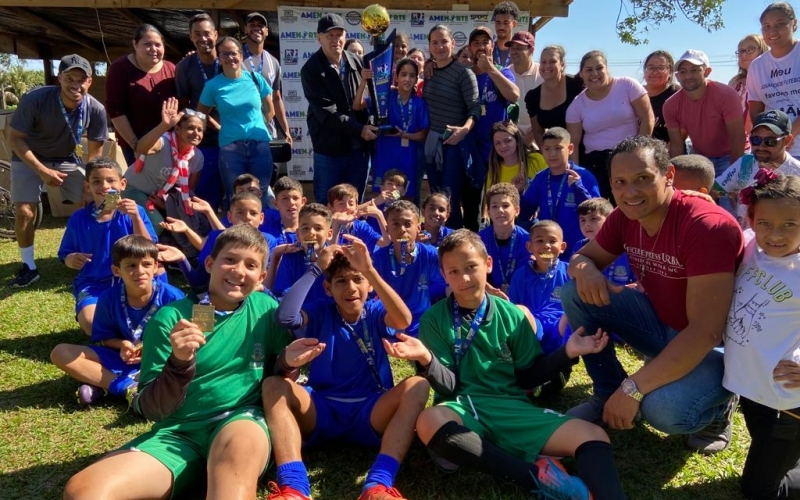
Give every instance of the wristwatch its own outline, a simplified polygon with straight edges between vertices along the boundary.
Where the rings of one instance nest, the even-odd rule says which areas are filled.
[[[635,382],[631,378],[627,378],[623,380],[621,386],[622,392],[626,395],[630,397],[638,402],[641,402],[644,396],[638,389]]]

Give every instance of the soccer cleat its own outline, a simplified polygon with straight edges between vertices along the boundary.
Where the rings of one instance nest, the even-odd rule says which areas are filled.
[[[40,275],[37,269],[31,269],[28,265],[23,263],[21,267],[10,282],[10,286],[13,288],[21,288],[29,286],[40,278]]]
[[[388,488],[383,485],[379,484],[369,488],[362,492],[358,499],[359,500],[382,500],[397,499],[406,500],[396,488]]]
[[[534,463],[539,470],[534,478],[534,481],[538,488],[530,493],[538,494],[538,498],[552,500],[592,500],[592,497],[588,489],[581,479],[569,475],[560,462],[552,457],[541,457]]]
[[[78,389],[76,393],[78,404],[83,405],[90,405],[95,403],[105,396],[106,391],[99,387],[87,384],[83,384]]]
[[[738,405],[739,397],[737,394],[729,401],[727,409],[723,416],[716,420],[711,422],[707,427],[690,435],[687,442],[687,447],[702,454],[713,454],[723,451],[728,448],[732,439],[732,421],[733,413]]]
[[[287,486],[283,486],[279,487],[276,482],[269,482],[268,485],[269,493],[266,500],[311,500],[311,498],[292,488]]]

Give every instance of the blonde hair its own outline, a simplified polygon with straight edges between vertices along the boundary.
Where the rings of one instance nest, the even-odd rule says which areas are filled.
[[[759,48],[759,55],[769,51],[768,47],[762,35],[756,34],[749,34],[742,38],[737,45],[737,49],[738,51],[738,46],[747,41],[752,41]],[[729,86],[733,87],[737,87],[740,83],[744,83],[747,77],[748,70],[739,65],[737,74],[729,81]]]
[[[487,175],[490,180],[490,184],[493,185],[500,182],[500,172],[503,160],[494,148],[494,137],[497,132],[504,132],[514,137],[517,142],[517,155],[519,156],[520,170],[527,180],[527,158],[530,151],[527,147],[522,133],[516,124],[509,120],[504,122],[496,122],[492,127],[490,137],[492,144],[489,160],[488,171]]]

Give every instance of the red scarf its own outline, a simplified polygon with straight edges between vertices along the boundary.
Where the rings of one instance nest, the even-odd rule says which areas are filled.
[[[193,215],[193,211],[191,207],[188,182],[189,175],[188,170],[188,164],[195,154],[195,149],[193,145],[184,153],[180,156],[176,133],[173,131],[168,134],[169,143],[173,162],[173,168],[164,186],[158,191],[157,196],[165,200],[169,190],[178,183],[185,211],[187,215]],[[143,166],[143,161],[137,161],[134,166],[135,172],[139,172]],[[155,206],[150,202],[148,202],[147,210],[153,210]]]

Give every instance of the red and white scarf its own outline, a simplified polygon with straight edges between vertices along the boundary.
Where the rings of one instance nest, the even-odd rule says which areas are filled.
[[[193,215],[193,211],[191,207],[188,182],[189,176],[188,164],[195,154],[195,149],[193,145],[184,153],[180,156],[176,132],[167,133],[173,162],[173,167],[163,187],[158,191],[157,196],[165,200],[169,190],[178,183],[185,211],[187,215]],[[143,162],[136,161],[134,169],[138,173],[143,166]],[[153,210],[152,204],[148,202],[148,210]]]

